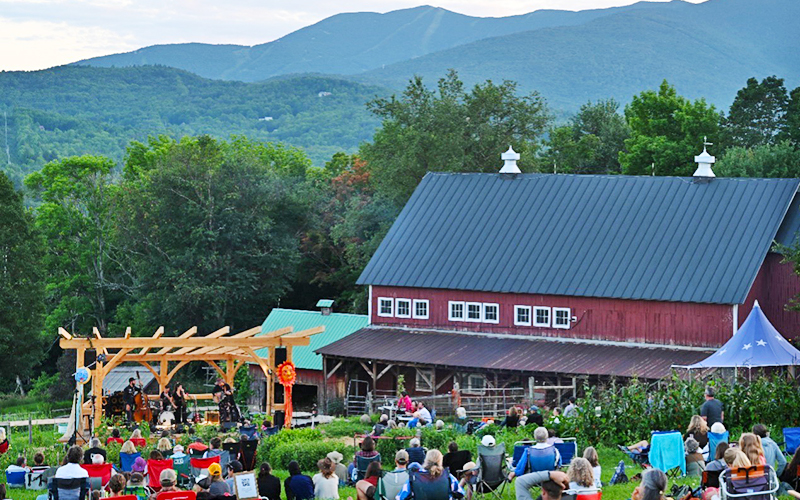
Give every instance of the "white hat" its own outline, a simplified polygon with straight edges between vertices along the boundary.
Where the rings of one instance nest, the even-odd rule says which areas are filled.
[[[173,448],[173,452],[176,453],[182,453],[184,452],[184,448],[182,445],[178,444]]]
[[[494,447],[496,443],[495,438],[490,435],[486,435],[482,438],[481,443],[482,445],[488,447]]]

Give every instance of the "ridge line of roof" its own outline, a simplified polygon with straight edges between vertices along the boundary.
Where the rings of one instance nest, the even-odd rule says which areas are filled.
[[[317,314],[323,316],[320,311],[314,310],[305,310],[282,308],[274,308],[269,312],[276,311],[282,311],[300,313],[304,313]],[[341,316],[350,316],[368,318],[368,316],[363,314],[350,313],[336,312],[331,312],[328,316],[338,315]]]
[[[448,172],[446,171],[438,172],[428,171],[423,178],[430,176],[493,176],[502,179],[511,179],[521,177],[563,177],[586,178],[615,178],[648,179],[654,180],[659,179],[671,179],[687,181],[694,183],[711,183],[719,181],[737,181],[748,182],[763,181],[772,182],[787,181],[791,180],[800,181],[800,178],[791,177],[785,178],[780,177],[776,178],[754,177],[716,177],[710,180],[701,182],[697,182],[698,178],[691,176],[663,176],[641,175],[611,174],[583,174],[561,173],[535,172],[524,172],[517,174],[501,174],[498,172]]]
[[[365,330],[400,330],[411,334],[420,333],[433,333],[452,334],[501,339],[533,341],[546,341],[554,343],[564,343],[636,348],[659,349],[663,350],[680,351],[712,352],[716,349],[712,347],[698,347],[674,345],[640,343],[587,339],[511,334],[506,334],[452,330],[401,327],[395,326],[370,324],[355,333]]]

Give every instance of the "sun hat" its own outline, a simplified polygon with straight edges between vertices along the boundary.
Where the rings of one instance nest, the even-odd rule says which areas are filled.
[[[146,461],[141,457],[137,457],[134,462],[132,466],[132,472],[144,472],[146,467]]]
[[[219,476],[223,473],[222,472],[220,464],[216,463],[212,463],[208,468],[209,474],[212,476]]]
[[[487,447],[491,447],[495,446],[496,442],[494,437],[490,435],[486,435],[482,438],[481,443],[482,445]]]
[[[334,464],[339,464],[343,459],[343,455],[337,451],[332,451],[326,455],[327,458],[331,460]]]
[[[478,468],[477,464],[473,461],[469,461],[463,465],[462,471],[466,472],[467,471],[472,471]]]

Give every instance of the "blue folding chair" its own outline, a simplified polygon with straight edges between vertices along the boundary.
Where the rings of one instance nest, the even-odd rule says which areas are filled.
[[[650,449],[648,455],[649,462],[653,467],[666,472],[668,476],[677,477],[679,468],[681,475],[686,475],[686,469],[685,448],[682,434],[678,431],[656,431],[651,433]]]
[[[514,449],[511,466],[516,467],[526,448],[534,445],[536,443],[533,441],[519,441],[514,443]]]
[[[723,433],[714,433],[709,431],[707,434],[709,444],[708,445],[709,452],[708,457],[708,462],[713,461],[716,453],[717,444],[721,443],[729,443],[729,434],[728,430]]]
[[[563,438],[564,442],[562,443],[555,443],[554,446],[559,452],[561,459],[561,465],[564,466],[570,464],[572,460],[577,454],[577,445],[576,438]]]
[[[141,456],[141,453],[137,452],[132,454],[126,453],[120,453],[120,462],[121,468],[123,472],[131,472],[135,460]]]
[[[784,428],[783,433],[785,444],[785,453],[790,456],[794,455],[795,452],[800,444],[800,427],[794,427],[790,428]]]

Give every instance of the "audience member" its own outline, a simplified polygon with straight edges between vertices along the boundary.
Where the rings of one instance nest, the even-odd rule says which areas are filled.
[[[141,457],[137,457],[133,463],[131,473],[140,473],[144,474],[146,470],[146,460]]]
[[[32,468],[35,470],[38,469],[43,469],[48,467],[45,463],[45,457],[43,453],[39,452],[38,452],[34,454],[34,463]]]
[[[25,456],[19,456],[14,464],[11,464],[7,467],[6,472],[7,473],[23,472],[24,473],[29,471],[30,469],[27,465]]]
[[[419,438],[415,437],[409,441],[409,447],[405,449],[409,456],[409,463],[416,463],[421,464],[424,462],[426,454],[426,450],[421,446],[421,442]]]
[[[330,500],[339,498],[338,488],[339,484],[339,479],[335,473],[335,467],[332,461],[327,457],[318,461],[318,465],[319,472],[313,476],[312,481],[314,485],[314,495],[317,500]]]
[[[659,469],[652,468],[645,470],[642,474],[641,483],[635,488],[631,496],[631,500],[664,500],[667,486],[667,476]]]
[[[125,493],[128,495],[135,495],[138,500],[148,500],[152,493],[152,491],[146,486],[143,472],[133,472],[125,488]]]
[[[686,453],[686,475],[690,477],[700,477],[705,469],[705,461],[702,454],[699,450],[699,445],[698,441],[691,437],[690,437],[685,440],[684,445]]]
[[[719,400],[715,399],[715,389],[711,386],[707,386],[705,389],[705,400],[700,409],[700,415],[707,423],[710,426],[720,421],[720,423],[724,421],[724,410],[723,405]]]
[[[101,447],[101,441],[97,437],[93,437],[90,441],[89,445],[90,447],[84,452],[83,459],[84,464],[92,464],[92,454],[101,454],[105,462],[107,455],[106,450]]]
[[[398,401],[397,408],[398,413],[401,412],[411,413],[413,410],[412,402],[410,397],[406,391],[402,391],[401,396]]]
[[[532,446],[526,448],[519,460],[515,469],[508,477],[520,476],[530,472],[556,470],[560,462],[560,454],[553,444],[548,444],[548,430],[543,427],[539,427],[534,430],[533,436],[536,443]]]
[[[381,414],[380,419],[379,417],[379,422],[374,425],[371,434],[373,436],[381,436],[388,426],[388,422],[389,418],[387,414]]]
[[[229,462],[227,465],[227,477],[225,481],[228,485],[229,490],[232,494],[235,490],[235,480],[234,475],[243,472],[243,467],[242,463],[238,460],[229,460]]]
[[[184,447],[179,444],[174,446],[171,456],[171,458],[175,459],[179,459],[184,458],[187,456],[184,451]]]
[[[480,469],[475,462],[470,461],[464,464],[459,477],[459,485],[464,492],[464,498],[467,500],[472,500],[478,480]]]
[[[357,500],[376,500],[375,494],[378,482],[382,475],[381,464],[376,461],[370,463],[365,473],[364,479],[360,480],[356,483]]]
[[[209,458],[222,455],[223,450],[221,448],[222,444],[219,436],[211,439],[209,443],[210,445],[208,449],[204,452],[203,458]]]
[[[326,455],[326,458],[330,459],[334,466],[334,472],[339,480],[339,485],[342,486],[346,484],[348,480],[347,475],[347,468],[342,464],[343,456],[340,452],[336,451],[332,451]]]
[[[539,407],[535,405],[531,405],[528,412],[526,420],[526,426],[533,426],[540,427],[544,425],[544,421],[543,416],[540,412]]]
[[[423,466],[419,470],[420,473],[427,473],[431,481],[435,481],[447,473],[446,469],[442,466],[443,455],[439,450],[434,449],[427,451]],[[450,494],[450,499],[456,499],[463,498],[464,492],[457,479],[452,474],[448,474]],[[411,479],[403,487],[400,493],[397,495],[396,500],[405,500],[411,496]]]
[[[448,446],[448,453],[443,456],[443,466],[451,471],[455,473],[464,469],[464,465],[472,459],[470,450],[466,450],[460,451],[456,441],[451,441]]]
[[[0,456],[4,454],[9,450],[10,444],[7,438],[6,432],[4,428],[0,427]]]
[[[552,428],[548,428],[550,429],[547,429],[548,435],[546,442],[548,444],[564,443],[563,442],[563,440],[557,436],[556,431],[556,430]]]
[[[88,472],[80,465],[83,458],[83,451],[81,447],[77,446],[71,446],[67,452],[66,457],[66,464],[58,468],[55,475],[55,478],[62,479],[88,478]]]
[[[597,491],[592,466],[588,460],[581,457],[577,457],[572,460],[566,473],[569,479],[569,488],[570,492],[579,493],[589,492],[590,493]]]
[[[120,453],[127,454],[133,454],[137,453],[136,447],[135,446],[132,441],[128,440],[123,443],[123,444],[120,450]]]
[[[685,435],[684,440],[691,438],[695,439],[698,443],[700,449],[705,448],[708,444],[708,438],[707,434],[709,430],[709,427],[706,421],[700,415],[693,415],[691,419]]]
[[[500,423],[500,427],[515,428],[519,425],[521,415],[517,407],[513,406],[508,409],[507,414],[504,420]]]
[[[760,438],[766,462],[766,464],[772,466],[778,476],[781,476],[787,465],[786,459],[776,442],[770,438],[766,426],[762,424],[756,424],[751,431]]]
[[[177,486],[177,474],[175,470],[171,469],[163,469],[159,477],[161,489],[160,488],[159,492],[170,492],[181,491]],[[151,495],[151,500],[156,500],[156,494]]]
[[[201,452],[204,453],[208,450],[208,446],[204,444],[203,440],[199,437],[195,437],[192,443],[190,443],[187,447],[191,455],[191,451]]]
[[[595,487],[599,489],[602,485],[601,478],[602,468],[599,462],[599,457],[595,448],[591,446],[584,449],[583,456],[589,462],[592,467],[593,471],[593,475],[595,483]]]
[[[286,500],[309,500],[315,498],[314,491],[314,485],[311,478],[301,473],[300,467],[298,462],[293,460],[288,465],[289,476],[284,483],[284,487],[286,494]]]
[[[710,472],[714,472],[721,471],[726,469],[728,465],[724,459],[725,454],[729,447],[728,443],[722,442],[717,445],[715,455],[711,461],[706,465],[706,470]]]
[[[401,449],[396,452],[394,460],[395,464],[395,469],[391,471],[384,473],[383,480],[385,491],[385,495],[387,499],[394,500],[408,480],[408,475],[407,466],[409,462],[408,452]]]
[[[576,398],[573,396],[571,396],[568,401],[568,405],[564,408],[563,416],[566,418],[577,416],[578,410],[576,403]]]
[[[740,438],[739,443],[739,447],[747,456],[752,465],[766,465],[766,459],[760,438],[756,434],[750,433],[743,433]]]
[[[112,435],[108,437],[106,441],[106,446],[107,446],[111,443],[117,443],[121,445],[125,441],[121,438],[119,429],[115,428],[112,431]]]
[[[262,462],[257,479],[257,481],[259,496],[267,499],[268,500],[280,500],[281,494],[281,483],[279,479],[271,474],[271,465],[267,462]]]
[[[164,457],[160,451],[156,449],[155,449],[150,452],[149,456],[149,460],[164,460]]]
[[[172,444],[169,438],[165,437],[161,437],[157,443],[156,448],[166,459],[168,457],[172,454],[173,448]]]
[[[214,497],[232,493],[227,483],[222,479],[222,470],[220,465],[216,463],[212,463],[208,468],[210,481],[208,491]]]
[[[541,500],[560,500],[564,490],[568,489],[569,485],[569,480],[565,472],[555,471],[539,471],[526,474],[517,477],[515,482],[516,500],[533,500],[530,489],[540,484],[541,488]]]
[[[112,497],[123,496],[127,481],[123,474],[114,474],[111,478],[107,486],[109,492],[109,496]]]

